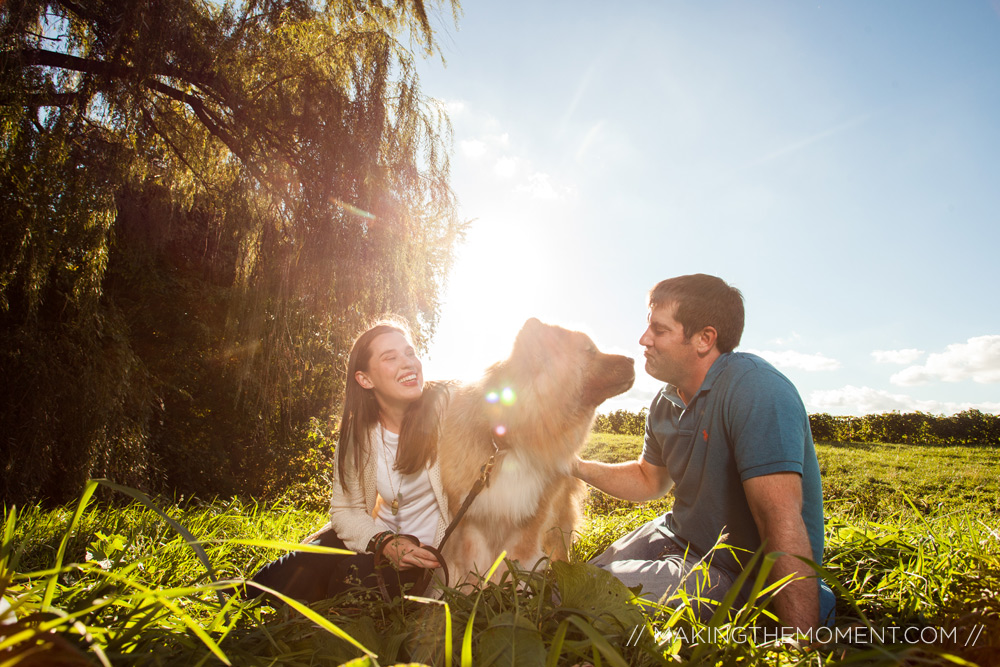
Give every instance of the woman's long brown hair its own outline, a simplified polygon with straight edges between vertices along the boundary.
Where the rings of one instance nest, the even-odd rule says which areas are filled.
[[[396,332],[413,341],[408,326],[402,320],[394,318],[381,320],[358,336],[353,345],[348,360],[343,413],[337,447],[338,470],[343,471],[350,454],[355,471],[362,469],[361,451],[371,454],[371,432],[379,421],[379,408],[373,390],[362,388],[355,378],[357,371],[368,372],[371,359],[371,344],[379,335]],[[440,417],[449,395],[447,383],[427,382],[420,398],[408,406],[401,428],[395,468],[404,474],[418,472],[435,461]],[[342,471],[339,475],[342,488],[347,491],[345,476]]]

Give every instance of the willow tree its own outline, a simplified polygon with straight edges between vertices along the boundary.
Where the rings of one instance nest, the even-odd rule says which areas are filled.
[[[440,289],[461,230],[448,180],[449,125],[442,108],[420,93],[413,58],[438,55],[427,12],[459,10],[455,0],[442,9],[419,0],[233,0],[7,0],[0,4],[0,410],[2,485],[7,500],[68,497],[87,476],[108,475],[126,483],[207,492],[262,491],[286,479],[285,469],[311,419],[324,420],[342,384],[343,359],[352,334],[375,314],[391,311],[408,317],[424,341],[437,321]]]

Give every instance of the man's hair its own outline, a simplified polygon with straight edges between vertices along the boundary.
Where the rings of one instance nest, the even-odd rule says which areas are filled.
[[[744,326],[744,306],[741,292],[717,277],[704,274],[695,274],[671,278],[660,282],[649,292],[649,305],[651,309],[663,304],[676,303],[674,318],[683,326],[685,337],[689,338],[707,326],[713,326],[717,332],[717,346],[721,353],[730,352],[739,344]]]

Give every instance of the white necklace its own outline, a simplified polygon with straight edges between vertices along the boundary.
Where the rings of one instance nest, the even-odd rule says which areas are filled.
[[[389,463],[388,456],[387,447],[385,443],[385,428],[380,423],[382,446],[382,454],[381,458],[385,466],[387,476],[389,485],[394,497],[390,505],[391,515],[397,516],[402,499],[401,488],[397,491],[393,481],[392,471]]]

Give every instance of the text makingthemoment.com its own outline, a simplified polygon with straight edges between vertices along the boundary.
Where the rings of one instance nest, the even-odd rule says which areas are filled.
[[[867,645],[912,644],[943,644],[975,647],[986,625],[977,624],[969,628],[950,628],[902,626],[872,627],[864,626],[822,627],[802,632],[790,627],[743,627],[729,628],[707,627],[696,628],[674,627],[658,630],[652,629],[645,625],[637,625],[624,645],[629,646],[637,644],[649,633],[658,645],[667,645],[679,641],[684,644],[752,643],[756,645],[790,639],[796,639],[806,643]]]

